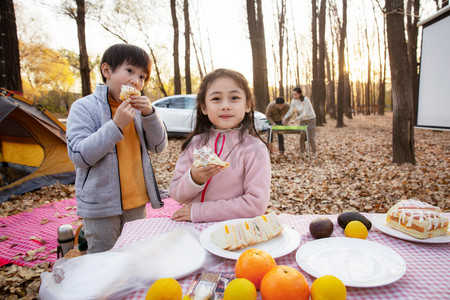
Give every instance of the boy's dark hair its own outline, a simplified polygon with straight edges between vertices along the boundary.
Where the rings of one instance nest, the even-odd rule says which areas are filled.
[[[304,98],[304,94],[303,96],[302,91],[300,87],[296,87],[292,90],[294,91],[300,94],[301,94],[300,99],[302,102]]]
[[[120,66],[125,63],[140,67],[145,70],[147,76],[145,82],[149,80],[150,76],[151,66],[151,62],[150,58],[146,52],[142,49],[136,46],[128,44],[117,44],[108,48],[104,53],[101,60],[100,65],[100,72],[102,75],[102,79],[105,84],[106,80],[101,70],[102,63],[107,63],[110,67],[113,72]]]
[[[245,92],[247,103],[250,107],[250,112],[245,114],[244,118],[241,124],[241,136],[245,130],[248,129],[250,134],[258,137],[262,140],[256,130],[254,122],[254,110],[255,106],[252,94],[246,78],[240,73],[236,71],[228,69],[216,69],[216,70],[206,75],[202,80],[196,100],[197,101],[196,110],[196,122],[192,133],[190,134],[182,145],[182,150],[184,150],[189,144],[192,138],[196,135],[204,133],[209,131],[212,125],[212,124],[207,115],[203,115],[202,109],[205,105],[206,99],[206,93],[212,82],[219,78],[227,77],[233,79],[240,88]]]
[[[285,103],[285,99],[282,97],[277,97],[276,100],[276,104],[284,104]]]

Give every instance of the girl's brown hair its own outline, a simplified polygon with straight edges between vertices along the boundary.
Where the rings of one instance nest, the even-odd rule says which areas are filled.
[[[258,137],[262,140],[255,129],[254,120],[254,106],[255,108],[253,97],[246,78],[240,73],[236,71],[228,69],[216,69],[216,70],[208,74],[204,77],[199,89],[197,96],[196,115],[196,121],[194,129],[184,142],[182,145],[182,151],[187,147],[194,136],[200,134],[208,132],[213,124],[212,124],[207,115],[202,114],[202,107],[206,107],[206,93],[211,84],[218,78],[227,77],[233,79],[239,87],[243,89],[245,93],[247,103],[250,107],[250,112],[246,113],[242,122],[240,134],[242,136],[245,130],[248,130],[251,135]]]

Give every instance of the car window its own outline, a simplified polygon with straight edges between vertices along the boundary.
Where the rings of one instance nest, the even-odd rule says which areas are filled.
[[[176,99],[172,99],[171,104],[170,102],[169,108],[180,109],[184,109],[185,107],[185,98],[174,98]]]
[[[194,98],[186,98],[186,100],[185,105],[186,109],[195,109],[196,105],[196,99]]]
[[[154,105],[157,107],[162,107],[166,108],[169,107],[170,101],[170,99],[166,99],[168,100],[164,100]]]

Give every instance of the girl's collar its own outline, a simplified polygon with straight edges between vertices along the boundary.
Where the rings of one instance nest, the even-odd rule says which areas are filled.
[[[213,124],[212,126],[212,130],[217,132],[222,133],[237,131],[239,132],[241,129],[242,125],[236,128],[230,129],[232,128],[221,130],[222,129],[217,129]]]

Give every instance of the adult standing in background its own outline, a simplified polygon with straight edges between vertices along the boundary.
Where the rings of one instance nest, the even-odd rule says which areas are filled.
[[[300,87],[295,87],[293,90],[293,94],[294,98],[290,106],[289,110],[283,118],[282,124],[286,124],[288,119],[289,119],[295,108],[299,114],[295,120],[299,120],[301,125],[307,125],[308,139],[309,144],[312,152],[314,155],[316,152],[315,134],[316,120],[316,115],[312,106],[311,102],[308,97],[303,96],[302,91]],[[302,132],[300,135],[300,154],[304,156],[305,144],[305,139],[306,135]]]
[[[266,110],[266,117],[270,125],[282,125],[282,120],[285,114],[289,111],[290,105],[286,103],[284,97],[277,97],[275,101],[269,104]],[[284,149],[285,151],[284,142],[284,137],[282,134],[278,134],[278,147],[280,155],[284,155]],[[273,142],[270,139],[268,142],[269,143]]]

